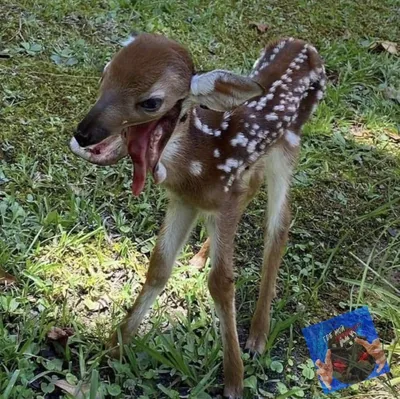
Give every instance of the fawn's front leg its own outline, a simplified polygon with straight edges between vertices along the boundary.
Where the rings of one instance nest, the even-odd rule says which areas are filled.
[[[155,300],[165,286],[170,276],[177,255],[187,238],[196,219],[197,212],[194,208],[189,206],[178,200],[172,199],[167,210],[166,218],[159,234],[156,245],[151,256],[150,263],[146,279],[141,291],[134,304],[127,314],[120,326],[122,339],[122,343],[128,343]],[[118,346],[118,335],[116,330],[111,339],[112,346]],[[119,355],[119,349],[117,348],[114,354]]]
[[[208,224],[211,244],[210,250],[212,267],[208,281],[209,290],[214,301],[217,315],[220,321],[220,329],[223,345],[224,391],[224,396],[233,399],[242,398],[244,369],[242,362],[236,326],[235,293],[233,266],[233,258],[234,238],[238,221],[240,216],[239,207],[231,207],[216,216],[211,217]]]

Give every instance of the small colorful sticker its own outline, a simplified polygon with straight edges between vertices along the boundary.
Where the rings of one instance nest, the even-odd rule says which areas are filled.
[[[382,375],[390,371],[383,349],[375,329],[372,318],[367,307],[362,307],[356,310],[303,329],[304,335],[313,361],[317,369],[317,373],[324,393],[330,393],[360,382],[369,379]]]

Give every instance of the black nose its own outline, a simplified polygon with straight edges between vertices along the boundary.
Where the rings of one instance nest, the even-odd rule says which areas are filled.
[[[79,130],[77,130],[74,136],[78,143],[81,147],[85,147],[91,145],[91,140],[89,136],[86,133]]]
[[[110,135],[109,131],[99,126],[83,127],[81,122],[80,123],[74,136],[78,143],[81,147],[85,147],[99,143]]]

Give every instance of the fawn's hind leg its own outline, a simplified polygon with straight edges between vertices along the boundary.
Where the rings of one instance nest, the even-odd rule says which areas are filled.
[[[288,146],[286,147],[282,145],[271,149],[266,161],[266,175],[268,195],[267,220],[265,227],[264,250],[259,297],[257,303],[255,312],[252,319],[249,337],[245,347],[253,352],[263,353],[265,345],[270,325],[270,311],[272,299],[275,295],[275,286],[282,255],[286,244],[290,222],[290,214],[288,197],[291,177],[297,153],[297,150]]]

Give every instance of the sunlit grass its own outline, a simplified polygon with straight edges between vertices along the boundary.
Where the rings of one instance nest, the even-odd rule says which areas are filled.
[[[247,73],[265,42],[277,36],[297,36],[314,42],[325,59],[329,81],[327,96],[304,131],[302,150],[292,189],[292,223],[290,240],[279,275],[278,296],[274,303],[271,335],[264,355],[254,358],[244,352],[246,398],[323,398],[299,328],[368,303],[370,307],[393,370],[379,385],[375,380],[329,397],[394,397],[400,381],[398,296],[400,180],[399,143],[400,104],[388,95],[387,89],[399,90],[400,58],[386,53],[370,52],[367,46],[375,40],[399,40],[397,3],[393,0],[367,2],[257,1],[211,1],[163,2],[114,0],[103,4],[96,1],[54,1],[23,0],[0,5],[0,54],[11,55],[10,59],[0,58],[0,257],[0,265],[19,279],[17,285],[0,288],[0,390],[4,398],[54,397],[63,392],[53,384],[59,379],[80,387],[91,397],[177,398],[182,397],[206,399],[220,395],[222,350],[217,321],[206,283],[209,265],[201,272],[190,267],[188,261],[204,239],[204,229],[200,224],[180,257],[170,281],[122,361],[108,359],[105,344],[111,330],[133,302],[144,279],[149,258],[164,212],[166,200],[163,191],[149,182],[139,200],[130,195],[131,165],[125,161],[113,167],[97,168],[75,158],[66,148],[74,127],[96,97],[99,71],[132,29],[163,33],[187,45],[200,69],[223,68]],[[236,243],[238,336],[244,345],[257,294],[262,251],[263,220],[267,194],[263,189],[243,217]],[[52,326],[73,328],[75,332],[65,348],[53,344],[45,337]],[[262,35],[249,23],[255,21],[265,22],[270,28]]]

